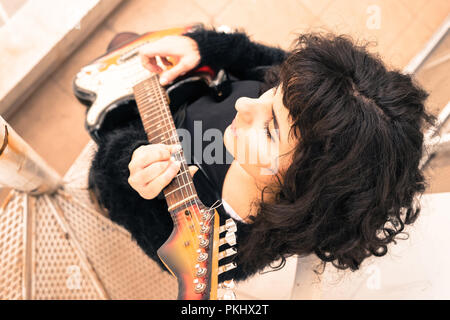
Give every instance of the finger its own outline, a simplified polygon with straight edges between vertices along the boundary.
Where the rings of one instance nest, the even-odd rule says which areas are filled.
[[[182,163],[177,161],[170,164],[166,170],[160,175],[154,179],[152,181],[142,188],[142,194],[146,197],[154,198],[156,196],[161,192],[161,190],[169,184],[177,174],[179,171]]]
[[[143,47],[139,50],[139,54],[142,55],[149,57],[164,56],[169,56],[174,55],[174,49],[173,45],[174,44],[169,41],[169,37],[165,37],[167,39],[163,38],[156,41]]]
[[[154,72],[159,73],[163,72],[163,70],[158,64],[156,57],[150,57],[149,60],[149,62],[151,66],[154,70]]]
[[[173,66],[173,64],[165,57],[161,57],[161,59],[162,63],[166,66]]]
[[[128,181],[130,185],[137,189],[145,187],[147,185],[157,177],[164,173],[165,171],[173,162],[171,159],[167,161],[160,161],[153,163],[146,167],[137,171],[129,177]]]
[[[171,83],[178,77],[186,73],[189,69],[185,64],[180,61],[179,63],[170,69],[162,73],[160,77],[160,81],[161,85],[166,85]]]
[[[167,147],[171,155],[168,160],[160,161],[155,162],[143,168],[136,170],[130,178],[133,184],[139,186],[143,186],[147,184],[160,175],[166,170],[168,166],[177,161],[180,157],[175,155],[181,149],[181,145],[168,145]]]
[[[188,167],[188,168],[191,175],[193,177],[194,175],[199,169],[197,166],[193,165],[191,166]]]
[[[158,66],[155,57],[149,57],[141,55],[141,62],[144,67],[145,68],[152,72],[156,73],[160,73],[164,70]]]
[[[154,162],[167,160],[169,159],[174,147],[170,145],[162,144],[150,144],[148,145],[143,145],[139,147],[133,152],[129,166],[130,174],[133,174],[136,170],[144,168]]]

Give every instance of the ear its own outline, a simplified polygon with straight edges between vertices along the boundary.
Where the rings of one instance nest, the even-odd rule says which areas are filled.
[[[196,172],[197,172],[199,168],[197,166],[193,165],[192,165],[188,167],[190,173],[192,177],[193,177]]]

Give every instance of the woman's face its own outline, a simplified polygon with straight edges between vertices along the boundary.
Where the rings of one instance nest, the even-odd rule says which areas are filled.
[[[284,172],[290,164],[292,152],[296,145],[296,141],[292,137],[288,138],[289,130],[291,126],[288,116],[289,112],[282,102],[282,91],[281,86],[271,89],[262,94],[259,98],[254,99],[252,98],[242,97],[237,100],[235,106],[237,112],[236,116],[231,125],[226,128],[224,135],[224,144],[227,149],[244,170],[252,176],[256,181],[266,185],[275,181],[275,174]]]

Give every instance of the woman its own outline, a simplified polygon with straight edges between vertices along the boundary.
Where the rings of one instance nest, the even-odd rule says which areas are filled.
[[[208,199],[209,192],[199,193],[200,199],[210,205],[220,197],[223,201],[221,219],[231,215],[238,224],[237,241],[238,254],[233,258],[238,268],[221,275],[221,279],[243,280],[277,261],[282,261],[273,268],[282,267],[286,257],[296,254],[303,256],[314,254],[325,264],[330,261],[336,268],[356,270],[366,257],[386,255],[388,245],[403,228],[417,218],[420,209],[413,206],[413,198],[424,191],[424,178],[418,166],[423,152],[423,129],[434,120],[424,109],[427,93],[412,81],[410,76],[386,69],[380,59],[368,53],[366,49],[341,36],[308,34],[299,37],[296,48],[291,52],[251,42],[245,33],[226,34],[212,30],[200,29],[184,35],[164,38],[142,51],[143,65],[152,71],[161,73],[161,83],[165,85],[197,66],[208,65],[215,69],[225,68],[233,77],[233,91],[224,101],[216,103],[209,97],[201,97],[186,108],[186,120],[182,126],[192,133],[194,120],[200,120],[210,128],[218,128],[223,134],[224,153],[233,157],[233,163],[202,165],[210,180],[197,172],[194,166],[189,167],[197,190],[208,183],[218,192],[214,199]],[[175,151],[172,146],[148,145],[141,123],[137,121],[105,135],[94,158],[90,174],[91,183],[112,219],[127,228],[147,254],[157,261],[156,251],[169,236],[172,226],[165,201],[157,196],[179,171],[179,165],[170,160],[170,153]],[[156,64],[155,55],[179,57],[179,63],[164,73]],[[238,154],[240,144],[245,150],[243,157]],[[257,155],[261,161],[248,161]]]

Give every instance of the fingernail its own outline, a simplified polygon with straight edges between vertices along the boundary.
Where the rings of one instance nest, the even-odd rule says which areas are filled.
[[[160,83],[161,85],[165,85],[167,82],[167,78],[165,76],[161,76],[160,79]]]
[[[180,151],[181,150],[181,146],[177,145],[178,146],[173,146],[171,150],[171,153],[172,155]]]

